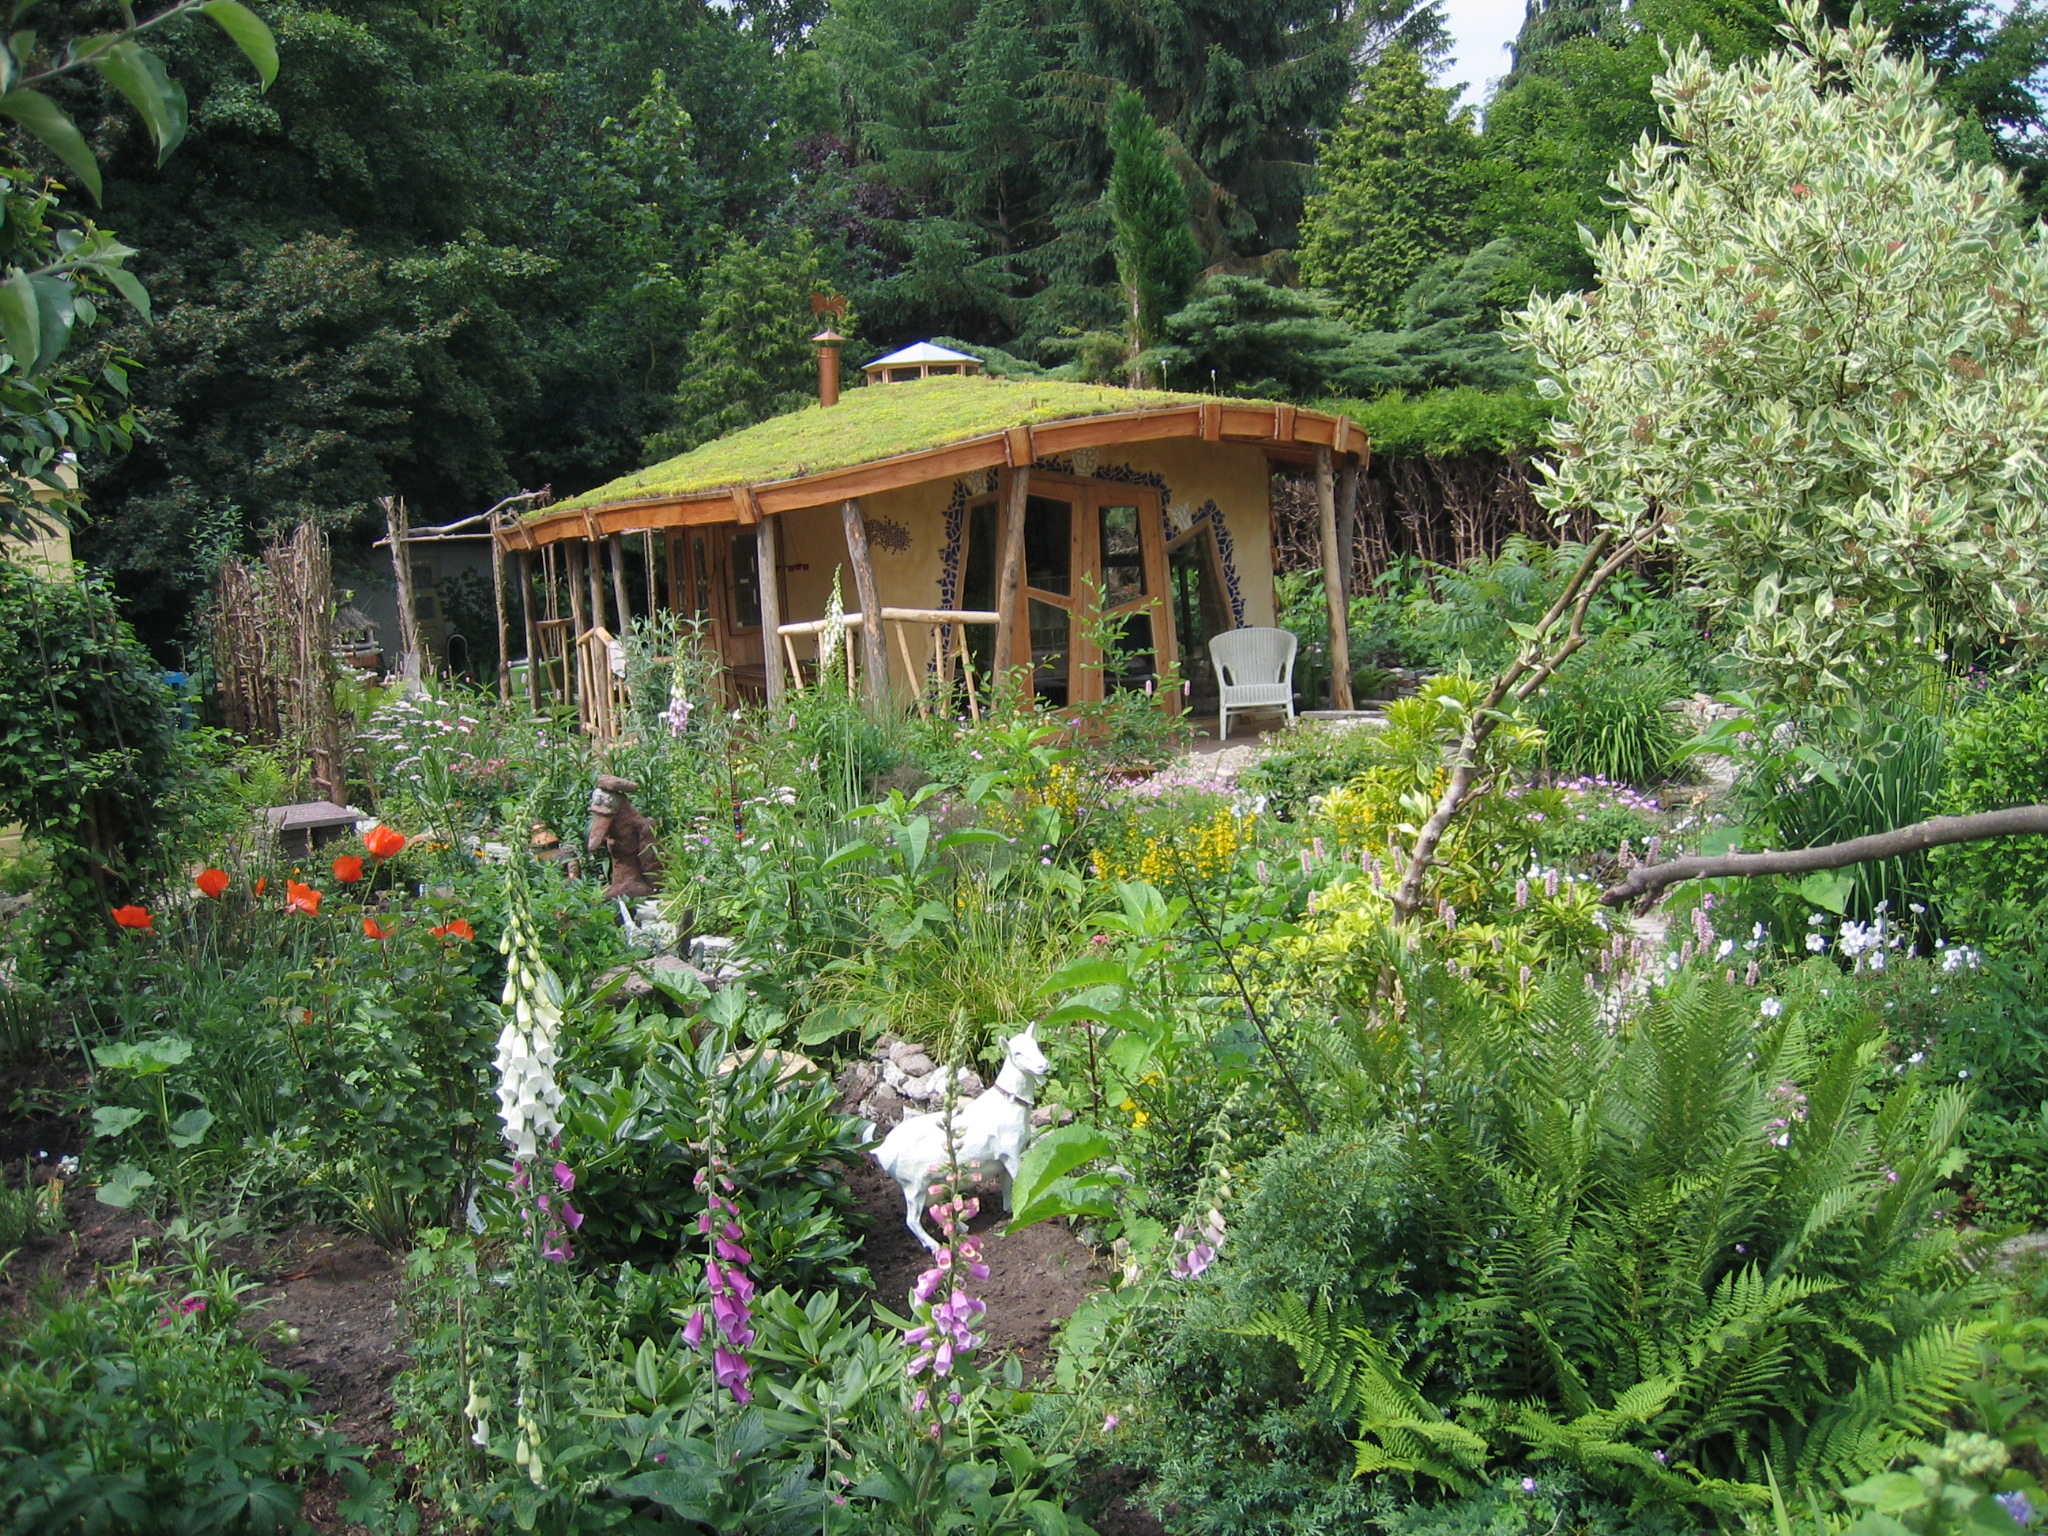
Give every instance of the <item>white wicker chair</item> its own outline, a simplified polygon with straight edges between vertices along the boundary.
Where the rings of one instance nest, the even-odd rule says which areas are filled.
[[[1231,712],[1283,709],[1290,720],[1294,717],[1293,671],[1298,641],[1293,633],[1279,628],[1249,627],[1219,633],[1210,639],[1209,647],[1219,686],[1219,738],[1227,739]]]

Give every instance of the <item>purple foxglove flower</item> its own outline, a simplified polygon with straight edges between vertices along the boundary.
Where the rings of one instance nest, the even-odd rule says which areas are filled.
[[[561,1205],[560,1214],[563,1221],[571,1231],[579,1230],[584,1220],[583,1214],[574,1208],[565,1198]]]
[[[706,1320],[706,1313],[701,1308],[691,1314],[682,1331],[683,1340],[693,1351],[701,1346]]]
[[[552,1263],[566,1263],[571,1256],[571,1251],[558,1232],[550,1235],[550,1242],[543,1250],[543,1257]]]
[[[746,1385],[753,1369],[743,1357],[721,1347],[714,1349],[714,1375],[718,1385],[730,1391],[736,1404],[743,1405],[751,1402],[753,1395]]]
[[[572,1192],[575,1186],[575,1174],[566,1162],[558,1160],[554,1167],[554,1178],[563,1192]]]
[[[719,1257],[731,1264],[751,1264],[751,1255],[748,1250],[722,1238],[715,1239],[714,1247]]]

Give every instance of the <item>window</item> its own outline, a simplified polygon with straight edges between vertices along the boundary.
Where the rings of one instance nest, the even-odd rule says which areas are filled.
[[[742,630],[759,629],[762,623],[756,531],[748,530],[733,534],[730,553],[734,628]]]

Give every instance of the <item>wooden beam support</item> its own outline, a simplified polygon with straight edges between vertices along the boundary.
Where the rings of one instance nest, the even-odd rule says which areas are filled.
[[[409,516],[403,497],[382,497],[377,500],[386,517],[387,532],[393,563],[400,648],[398,672],[409,689],[416,691],[427,667],[420,636],[409,546]]]
[[[1355,556],[1357,536],[1357,518],[1362,472],[1361,466],[1354,456],[1346,460],[1338,474],[1336,520],[1338,556],[1343,577],[1343,590],[1347,601],[1355,595]]]
[[[877,584],[861,506],[857,498],[849,498],[842,503],[842,519],[850,562],[853,568],[856,591],[864,621],[860,628],[867,694],[870,701],[879,704],[886,698],[888,686],[887,661]]]
[[[784,694],[783,653],[777,637],[782,623],[778,574],[780,516],[764,515],[756,527],[756,552],[762,626],[762,648],[766,701],[771,707],[780,702]]]
[[[1315,472],[1319,520],[1319,541],[1329,622],[1329,655],[1332,707],[1343,710],[1354,709],[1349,662],[1348,605],[1345,593],[1346,584],[1337,532],[1333,453],[1328,447],[1318,446],[1315,451]]]
[[[600,544],[594,540],[586,540],[582,553],[588,586],[590,623],[589,628],[594,630],[605,627],[605,602],[600,558],[599,554]]]
[[[571,611],[571,630],[564,647],[562,705],[573,705],[578,698],[580,680],[576,660],[579,651],[578,638],[590,628],[585,616],[584,575],[588,545],[584,540],[569,543],[566,572]]]
[[[1012,664],[1012,655],[1019,618],[1018,608],[1023,569],[1025,511],[1029,490],[1029,468],[1027,464],[1011,471],[1005,494],[1000,522],[1000,553],[995,607],[999,616],[992,666],[995,679],[999,680]]]
[[[522,550],[519,555],[519,582],[523,611],[527,680],[528,703],[537,713],[540,703],[540,682],[539,673],[541,662],[538,640],[537,609],[533,584],[533,555]]]
[[[498,692],[501,704],[510,704],[510,683],[507,651],[509,636],[506,600],[503,545],[494,535],[490,542],[492,581],[496,630],[496,665]],[[489,530],[495,535],[499,522],[499,513],[494,509],[489,515]]]
[[[618,622],[615,634],[623,639],[630,627],[631,612],[625,560],[623,535],[613,535],[608,539],[615,608]]]

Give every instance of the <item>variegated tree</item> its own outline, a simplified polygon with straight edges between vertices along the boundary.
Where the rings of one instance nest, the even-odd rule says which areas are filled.
[[[1413,845],[1398,904],[1414,912],[1437,844],[1478,783],[1498,712],[1532,696],[1583,640],[1583,614],[1602,583],[1637,553],[1669,551],[1746,660],[1793,695],[1852,695],[1903,675],[1899,662],[1965,639],[2035,646],[2048,638],[2048,375],[2048,246],[2022,220],[2019,192],[1997,167],[1965,160],[1926,66],[1885,52],[1883,31],[1858,19],[1840,31],[1822,24],[1816,0],[1792,0],[1780,52],[1720,68],[1697,46],[1677,53],[1656,86],[1668,137],[1640,143],[1614,179],[1628,218],[1594,248],[1601,280],[1594,292],[1532,302],[1513,327],[1540,364],[1544,392],[1561,400],[1553,461],[1538,496],[1551,511],[1592,507],[1601,529],[1569,591],[1540,623],[1517,627],[1523,647],[1466,725],[1444,792]]]

